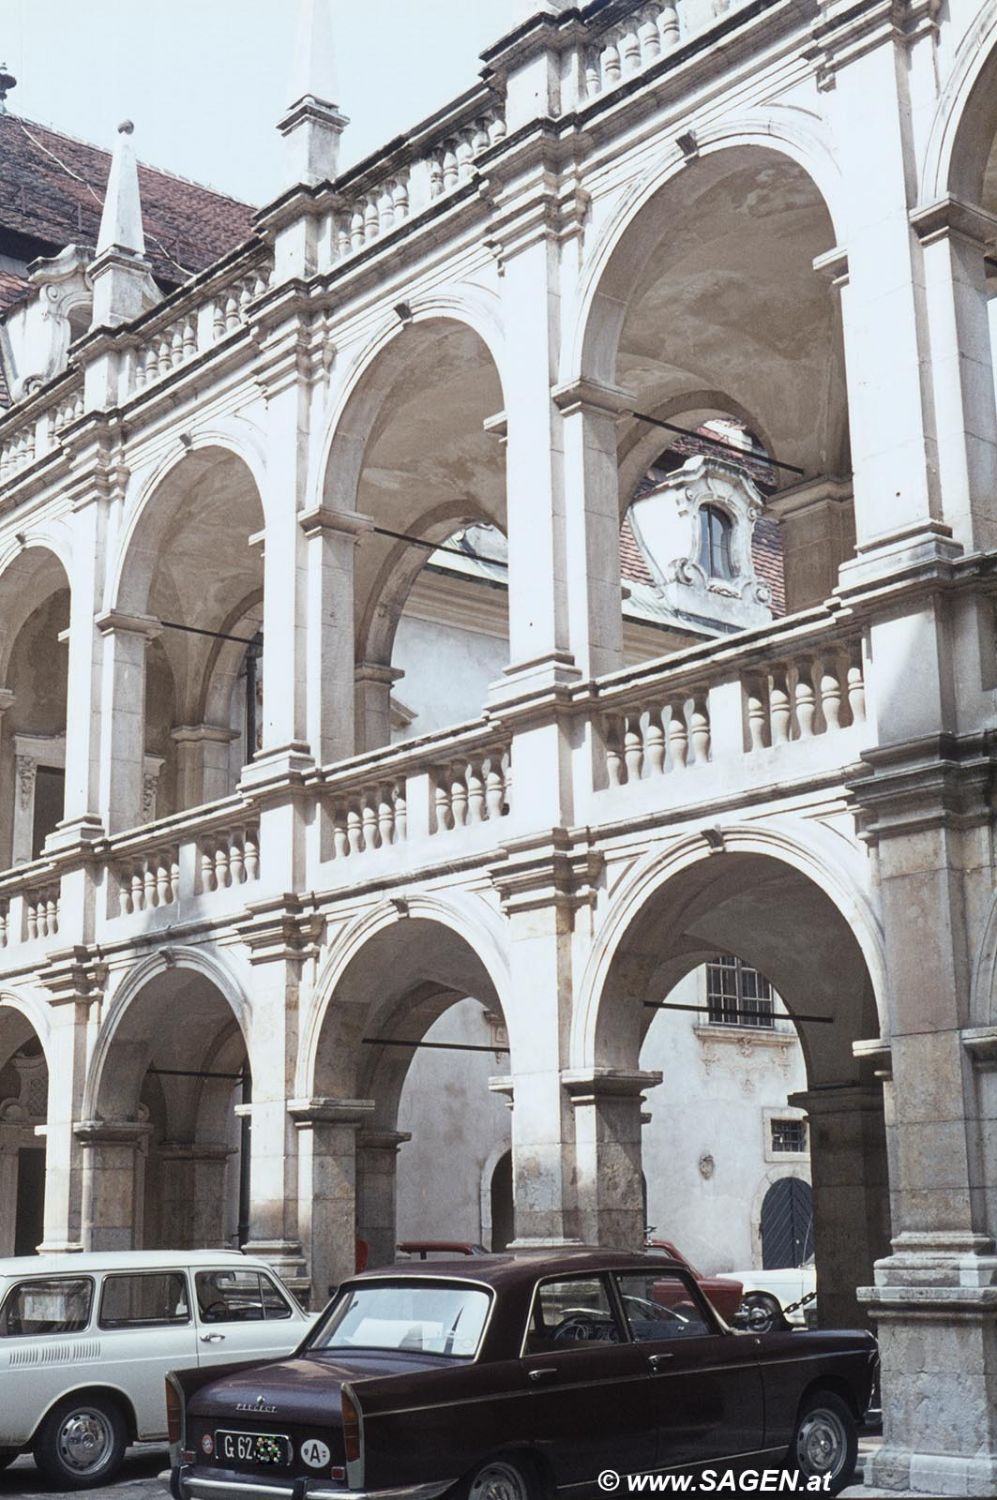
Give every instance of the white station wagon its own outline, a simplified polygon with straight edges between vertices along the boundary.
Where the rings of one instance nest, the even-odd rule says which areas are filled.
[[[63,1489],[103,1484],[118,1467],[128,1442],[167,1438],[164,1378],[169,1370],[278,1357],[294,1350],[313,1321],[266,1263],[230,1250],[107,1252],[0,1260],[0,1469],[29,1449],[46,1477]]]

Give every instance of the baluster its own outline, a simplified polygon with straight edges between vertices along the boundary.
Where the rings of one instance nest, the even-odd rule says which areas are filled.
[[[848,666],[847,677],[847,692],[853,724],[864,724],[866,716],[865,690],[862,667],[859,661],[854,661]]]
[[[446,773],[440,773],[441,779],[436,783],[434,793],[436,828],[437,832],[448,831],[453,828],[453,817],[448,790],[444,778]]]
[[[430,198],[434,199],[442,195],[444,188],[443,165],[439,156],[435,155],[430,159],[429,168]]]
[[[833,732],[840,728],[840,723],[842,688],[837,669],[837,664],[832,657],[830,661],[825,658],[822,662],[820,681],[820,704],[827,731]]]
[[[139,913],[145,910],[145,896],[143,872],[141,863],[137,863],[131,870],[130,885],[131,907],[133,913]]]
[[[38,937],[38,922],[37,899],[29,897],[26,907],[26,927],[28,940],[31,941]]]
[[[256,881],[260,876],[260,860],[259,835],[256,829],[247,830],[244,840],[244,865],[247,882]]]
[[[225,314],[223,300],[219,298],[214,301],[213,308],[212,333],[214,341],[220,340],[224,335],[226,330],[225,323]]]
[[[513,790],[513,775],[511,761],[511,748],[503,752],[501,764],[504,784],[504,794],[502,808],[502,816],[507,815],[511,811]]]
[[[372,194],[366,201],[363,214],[363,234],[365,243],[369,243],[376,239],[380,232],[380,226],[378,208],[375,198]]]
[[[457,762],[452,767],[450,772],[451,782],[451,810],[454,828],[461,828],[467,825],[468,817],[468,790],[465,778],[467,769],[463,762]]]
[[[647,6],[640,12],[637,31],[640,44],[642,62],[648,64],[656,59],[661,53],[661,43],[658,25],[659,7],[655,5]]]
[[[635,72],[639,70],[641,65],[641,46],[637,26],[631,21],[622,35],[622,61],[624,70],[628,72]]]
[[[214,856],[215,866],[216,887],[220,889],[227,888],[230,884],[229,860],[227,847],[220,842],[216,847]]]
[[[0,906],[0,948],[5,948],[8,943],[8,908],[5,906]]]
[[[694,697],[689,723],[689,729],[694,763],[698,765],[706,764],[710,757],[711,733],[708,703],[704,696]]]
[[[351,252],[352,244],[350,223],[344,219],[339,228],[338,235],[339,259],[345,258]]]
[[[473,164],[473,148],[470,133],[465,131],[458,138],[456,154],[457,158],[458,178],[460,182],[466,182],[471,177]]]
[[[168,855],[163,851],[158,860],[156,872],[156,889],[157,905],[164,906],[171,904],[172,900],[170,870],[167,861]]]
[[[393,183],[388,183],[382,191],[377,203],[378,219],[378,228],[381,235],[385,234],[393,227],[394,219],[393,200],[392,193]]]
[[[119,869],[118,889],[119,901],[119,916],[126,916],[132,914],[133,909],[131,887],[131,876],[129,871]]]
[[[184,330],[182,324],[178,323],[174,326],[170,343],[170,362],[172,367],[177,367],[184,362]]]
[[[749,753],[765,748],[767,741],[767,713],[765,699],[766,695],[765,684],[758,679],[750,679],[745,683],[746,705],[746,713],[749,743],[748,748]]]
[[[356,807],[352,805],[347,810],[347,828],[349,851],[350,855],[359,855],[363,850],[363,843],[362,822],[360,813]]]
[[[59,905],[58,898],[54,896],[50,896],[47,901],[46,906],[47,928],[46,936],[54,936],[58,934],[59,928]]]
[[[233,837],[231,845],[230,858],[231,885],[238,885],[244,883],[246,879],[245,870],[245,864],[243,848],[238,837]]]
[[[623,785],[623,766],[620,745],[620,725],[617,717],[607,717],[604,730],[605,748],[605,756],[608,787],[613,788]]]
[[[488,148],[489,139],[486,120],[484,118],[475,122],[472,128],[472,139],[471,143],[472,153],[475,158]]]
[[[487,123],[487,129],[489,144],[494,146],[506,137],[506,123],[503,115],[499,113],[489,117]]]
[[[214,864],[211,852],[204,848],[201,853],[201,887],[203,892],[213,892],[216,888]]]
[[[362,797],[362,827],[365,850],[374,850],[380,846],[377,811],[373,799],[373,794],[365,793]]]
[[[225,303],[225,325],[227,334],[235,331],[241,326],[240,307],[234,291],[229,293]]]
[[[341,809],[334,814],[333,835],[333,857],[339,859],[347,857],[349,853],[349,840],[345,821]]]
[[[365,242],[365,226],[363,206],[357,204],[352,214],[350,224],[350,234],[351,250],[356,251],[361,249]]]
[[[490,821],[500,818],[503,814],[504,792],[504,783],[500,757],[491,756],[484,762],[485,776],[485,818]]]
[[[660,709],[652,708],[649,713],[648,723],[645,735],[645,751],[649,771],[652,776],[661,775],[664,771],[666,754],[665,733]]]
[[[195,321],[193,317],[188,317],[184,324],[183,341],[183,351],[185,361],[193,358],[197,351],[197,337]]]
[[[483,776],[483,768],[480,762],[469,761],[467,771],[468,823],[472,825],[477,825],[484,821],[486,816],[485,801],[485,790]]]
[[[800,739],[808,739],[814,736],[814,724],[816,708],[816,701],[812,677],[813,671],[813,663],[804,658],[798,666],[795,693],[796,716]]]
[[[159,338],[157,347],[158,353],[158,372],[160,376],[168,374],[173,367],[172,354],[172,344],[169,336],[164,335]]]
[[[618,41],[614,36],[607,40],[602,55],[602,69],[605,86],[610,88],[620,81],[622,74],[622,64]]]
[[[402,222],[407,219],[409,210],[409,196],[407,180],[403,178],[394,183],[392,189],[392,207],[396,222]]]
[[[787,674],[785,668],[780,666],[773,669],[770,680],[769,696],[770,708],[771,739],[773,746],[785,744],[789,739],[791,712],[791,706],[787,683]]]
[[[177,854],[174,853],[170,865],[170,904],[176,902],[179,898],[179,863]]]
[[[382,787],[379,792],[378,819],[378,826],[379,838],[381,847],[388,847],[394,842],[394,810],[391,798],[392,792],[390,787]]]
[[[253,296],[253,283],[248,278],[240,283],[238,290],[239,298],[240,321],[245,323],[246,317],[246,311]]]
[[[586,95],[590,97],[596,96],[600,92],[601,84],[598,52],[591,47],[585,50],[584,67]]]
[[[396,784],[392,793],[394,809],[394,818],[396,834],[396,842],[404,842],[407,838],[407,804],[404,789],[404,784]]]
[[[673,770],[683,769],[687,766],[688,756],[689,738],[685,715],[685,703],[683,699],[675,699],[669,705],[668,740]]]
[[[142,877],[144,906],[144,910],[153,910],[157,905],[156,874],[153,858],[149,857],[142,861]]]
[[[641,729],[640,714],[639,710],[627,714],[625,719],[624,740],[624,758],[626,769],[626,782],[632,783],[640,780],[643,766],[643,738]]]
[[[459,170],[456,143],[452,141],[447,143],[444,149],[442,159],[442,168],[444,191],[449,191],[458,185],[459,179]]]
[[[665,0],[659,20],[659,24],[662,41],[662,47],[666,50],[677,45],[680,38],[680,25],[676,0]]]

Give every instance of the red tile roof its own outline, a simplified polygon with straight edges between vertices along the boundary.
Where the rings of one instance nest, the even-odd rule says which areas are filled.
[[[95,246],[111,158],[108,152],[12,114],[0,115],[0,160],[4,166],[0,180],[0,249],[6,240],[10,254],[19,254],[14,245],[21,241],[21,259],[56,253],[72,242]],[[251,234],[253,208],[218,192],[154,168],[140,166],[139,173],[148,253],[156,279],[173,287],[227,253]]]

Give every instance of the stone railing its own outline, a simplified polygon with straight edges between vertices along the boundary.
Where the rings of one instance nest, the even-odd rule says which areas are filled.
[[[150,387],[211,349],[222,340],[246,326],[250,305],[269,287],[273,264],[261,259],[250,271],[242,269],[228,282],[205,293],[192,289],[180,307],[148,319],[138,332],[140,340],[133,352],[130,391],[137,392]]]
[[[739,787],[755,780],[749,759],[756,755],[766,763],[756,779],[765,780],[773,756],[821,741],[830,742],[825,759],[838,753],[830,743],[847,731],[866,732],[866,698],[861,641],[857,634],[844,633],[831,622],[800,618],[724,643],[714,642],[606,679],[597,685],[595,791],[611,791],[703,769],[718,763],[734,766]]]
[[[173,905],[178,901],[180,880],[179,847],[176,843],[168,843],[137,854],[133,858],[120,861],[113,865],[113,876],[118,892],[118,911],[121,916],[129,916]]]
[[[36,431],[36,419],[31,418],[21,428],[15,428],[0,444],[0,484],[6,483],[35,461],[37,444]]]
[[[27,890],[24,895],[24,930],[25,940],[29,942],[41,939],[48,939],[58,935],[60,928],[60,886],[58,882],[53,882]]]
[[[82,377],[79,382],[56,402],[50,413],[50,434],[55,436],[62,432],[65,428],[84,414],[84,393]]]
[[[209,836],[198,840],[198,866],[199,890],[203,893],[218,891],[257,881],[261,875],[259,826],[255,822],[213,831]]]
[[[504,115],[498,108],[483,114],[453,132],[431,151],[427,158],[430,199],[434,200],[453,190],[472,178],[475,160],[485,151],[505,138],[506,128]]]
[[[0,901],[0,949],[7,947],[8,941],[9,915],[9,903],[5,900]]]
[[[437,834],[495,821],[509,814],[511,807],[511,755],[508,745],[498,745],[484,753],[461,756],[446,765],[435,767],[431,773],[433,793],[430,833]]]
[[[588,98],[609,92],[626,79],[644,70],[683,42],[723,20],[725,15],[740,8],[747,0],[645,0],[630,6],[628,12],[601,31],[586,45],[584,60],[584,88]]]

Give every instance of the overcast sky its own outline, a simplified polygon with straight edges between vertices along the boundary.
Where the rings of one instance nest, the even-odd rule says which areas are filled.
[[[7,103],[13,112],[109,147],[120,119],[134,118],[140,158],[260,204],[280,188],[280,139],[274,126],[288,100],[298,0],[22,0],[0,0],[0,57],[19,80]],[[525,0],[331,0],[336,16],[340,105],[352,121],[343,141],[343,166],[358,160],[474,82],[480,67],[477,54],[532,8]]]

